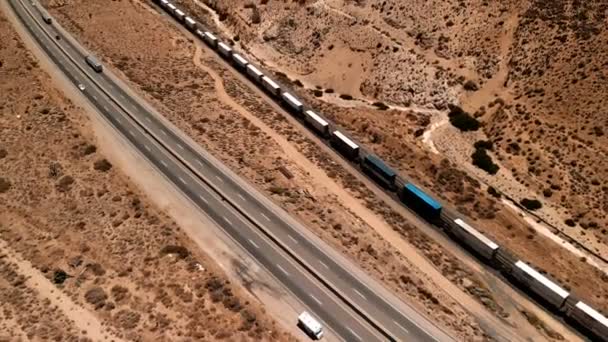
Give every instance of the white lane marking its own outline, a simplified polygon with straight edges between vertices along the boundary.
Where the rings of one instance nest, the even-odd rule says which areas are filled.
[[[284,274],[289,276],[289,273],[282,267],[278,264],[275,265],[284,273]]]
[[[144,118],[150,123],[151,123],[151,119],[147,116]]]
[[[181,177],[179,177],[179,179],[185,186],[187,184],[185,180]]]
[[[288,236],[294,243],[298,244],[298,242],[295,238],[288,234]]]
[[[240,194],[238,194],[239,198],[240,198],[244,201],[246,201],[246,199]]]
[[[208,203],[207,199],[202,196],[204,195],[199,195],[199,198],[205,202],[207,205]]]
[[[365,296],[356,289],[353,289],[359,296],[366,300],[367,300]]]
[[[104,109],[107,113],[108,109],[104,104],[103,106]]]
[[[150,153],[151,151],[150,147],[146,144],[144,144],[144,146]]]
[[[161,164],[166,167],[167,167],[167,165],[165,161],[163,160],[161,160]]]
[[[117,116],[116,119],[119,123],[122,123],[122,119],[121,121],[120,117]]]
[[[225,217],[222,218],[229,224],[232,225],[232,222],[228,219]]]
[[[181,144],[177,143],[177,145],[180,149],[184,150],[184,148]]]
[[[318,262],[321,263],[325,268],[329,269],[329,268],[324,262],[320,261]]]
[[[97,97],[98,96],[92,95],[92,97],[96,100],[98,100]]]
[[[394,324],[396,325],[404,331],[405,331],[405,333],[409,334],[409,331],[396,321],[393,320]]]
[[[199,165],[204,166],[204,165],[201,161],[197,159],[196,161]]]
[[[222,183],[223,183],[223,181],[221,177],[217,175],[216,174],[216,178]]]
[[[310,294],[310,297],[316,301],[319,305],[322,305],[322,302],[314,296],[315,295]]]
[[[129,134],[134,137],[135,135],[133,131],[131,130],[129,130]]]
[[[121,94],[118,95],[124,100],[126,100],[124,96]]]
[[[261,213],[262,217],[263,217],[268,221],[269,221],[271,220],[267,217],[269,216],[267,216],[263,213]]]
[[[259,247],[253,240],[249,239],[249,243],[253,245],[254,247],[259,249]]]
[[[351,333],[352,334],[360,341],[362,341],[361,337],[357,334],[350,328],[347,328]]]
[[[165,130],[161,129],[161,132],[166,136],[167,136],[167,132],[166,134]]]

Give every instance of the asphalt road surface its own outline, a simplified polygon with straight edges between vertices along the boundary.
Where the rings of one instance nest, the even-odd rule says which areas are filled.
[[[195,145],[147,105],[117,84],[114,77],[93,71],[84,60],[86,53],[61,30],[43,22],[36,8],[29,1],[9,0],[20,19],[51,59],[72,82],[85,85],[84,95],[115,128],[194,203],[206,213],[300,300],[325,325],[346,341],[398,340],[403,341],[444,341],[452,339],[426,319],[410,309],[405,313],[392,303],[357,277],[347,268],[324,250],[328,246],[321,246],[300,232],[301,227],[267,202],[261,194],[244,185],[235,175]],[[54,39],[58,35],[61,39]]]

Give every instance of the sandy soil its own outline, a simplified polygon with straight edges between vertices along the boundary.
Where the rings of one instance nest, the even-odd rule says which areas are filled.
[[[180,340],[185,339],[257,341],[295,340],[270,319],[256,299],[229,280],[219,267],[164,213],[156,207],[98,150],[87,115],[59,92],[17,35],[2,13],[0,19],[0,45],[1,107],[0,124],[2,140],[0,144],[0,273],[0,295],[2,303],[0,338],[36,340]]]
[[[487,326],[501,326],[508,339],[517,339],[517,334],[534,338],[560,337],[549,328],[549,332],[525,328],[530,323],[515,306],[505,310],[490,291],[495,285],[489,286],[475,274],[477,270],[460,263],[446,250],[406,222],[403,216],[386,205],[357,178],[352,176],[297,128],[267,104],[221,64],[168,24],[152,14],[151,8],[140,3],[114,2],[101,6],[97,3],[82,5],[81,1],[48,1],[52,11],[64,25],[108,63],[117,69],[174,123],[233,169],[248,179],[308,225],[317,234],[363,266],[366,270],[420,309],[465,339],[477,339],[484,335],[476,320]],[[350,127],[356,127],[358,137],[369,142],[385,148],[386,139],[394,145],[396,140],[372,125],[374,112],[355,108],[345,110],[326,105],[329,114]],[[433,173],[444,182],[456,183],[452,192],[461,192],[458,185],[467,184],[467,193],[480,194],[480,185],[451,166],[429,158],[412,147],[407,153],[416,157],[422,167],[417,173],[418,177],[427,177],[423,167],[436,169]],[[408,140],[416,127],[424,128],[430,116],[418,110],[407,116],[407,124],[399,122],[400,111],[386,112],[388,119],[382,123],[410,131]],[[489,198],[477,205],[461,200],[464,210],[491,215],[497,204]],[[208,9],[183,1],[198,13],[207,14]],[[146,27],[145,31],[136,31],[132,27]],[[156,54],[146,54],[152,45]],[[210,15],[208,19],[212,25],[214,16]],[[517,332],[508,326],[518,326]],[[89,13],[93,13],[91,20],[87,19]]]
[[[297,91],[397,168],[431,190],[471,219],[480,230],[556,279],[560,283],[606,313],[608,309],[608,276],[537,232],[513,211],[487,193],[488,184],[517,199],[538,198],[545,206],[538,214],[605,256],[602,225],[606,216],[606,192],[601,179],[605,178],[605,125],[601,61],[585,47],[598,45],[601,52],[606,46],[606,33],[598,29],[605,18],[605,5],[584,5],[576,16],[571,1],[504,1],[493,3],[482,1],[420,1],[404,6],[395,1],[304,1],[287,4],[276,2],[217,1],[207,0],[187,3],[203,3],[218,15],[210,22],[236,41],[267,67],[303,84]],[[447,124],[436,128],[430,137],[423,134],[433,122],[446,122],[447,103],[461,103],[464,109],[478,116],[483,125],[479,132],[462,134]],[[494,141],[494,160],[502,166],[498,176],[491,177],[471,165],[472,143],[481,139]],[[333,100],[338,93],[356,96],[352,103],[383,101],[391,108],[406,108],[402,110],[379,111],[356,105],[345,106]],[[414,110],[419,107],[439,110],[433,113]],[[260,14],[260,23],[252,21],[254,11]],[[351,74],[359,74],[361,79],[357,87],[354,80]],[[337,72],[349,77],[334,77]],[[430,142],[440,154],[435,154]]]

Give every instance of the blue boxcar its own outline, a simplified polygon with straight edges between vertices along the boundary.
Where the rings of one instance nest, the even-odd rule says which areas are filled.
[[[401,199],[406,205],[422,216],[428,219],[435,219],[439,218],[442,208],[441,204],[417,187],[411,183],[407,183],[402,190]]]
[[[394,186],[396,175],[396,173],[379,158],[376,155],[370,154],[363,159],[362,163],[364,172],[369,173],[380,181],[386,186],[390,188]]]

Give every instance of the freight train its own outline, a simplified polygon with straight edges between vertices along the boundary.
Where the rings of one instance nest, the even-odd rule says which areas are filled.
[[[211,48],[217,51],[219,55],[248,77],[271,97],[319,136],[324,139],[346,159],[360,167],[362,171],[378,184],[397,196],[402,203],[424,219],[443,230],[481,260],[499,270],[509,279],[525,291],[530,293],[551,310],[564,315],[568,320],[603,340],[608,342],[608,319],[523,261],[515,258],[506,250],[474,228],[457,215],[447,211],[442,205],[419,186],[402,178],[383,160],[363,148],[342,129],[318,113],[305,106],[303,102],[238,53],[227,43],[221,42],[216,35],[203,29],[201,25],[192,19],[167,0],[154,0],[165,10],[192,31]]]

